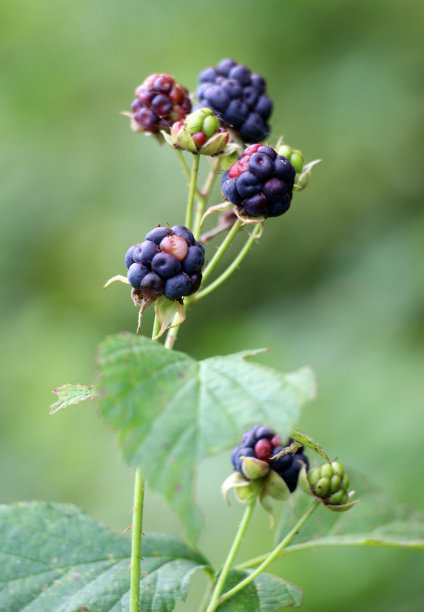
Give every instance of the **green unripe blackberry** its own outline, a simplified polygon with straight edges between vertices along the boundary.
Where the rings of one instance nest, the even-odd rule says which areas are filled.
[[[349,498],[348,491],[350,480],[347,474],[345,474],[343,466],[338,462],[332,462],[331,464],[326,463],[319,467],[311,469],[306,476],[310,492],[323,500],[326,505],[339,506],[347,503]]]

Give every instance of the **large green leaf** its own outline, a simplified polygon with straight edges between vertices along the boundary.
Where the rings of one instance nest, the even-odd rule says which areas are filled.
[[[300,607],[302,600],[302,592],[300,588],[288,582],[277,576],[266,573],[261,573],[249,584],[225,602],[218,608],[219,612],[274,612],[280,610],[285,607]],[[232,570],[229,574],[223,590],[224,592],[228,591],[246,577],[249,573],[244,571]]]
[[[290,374],[282,374],[270,368],[245,360],[259,352],[252,351],[198,361],[180,352],[167,350],[161,345],[145,338],[132,335],[120,335],[109,338],[101,347],[100,356],[101,376],[98,387],[101,411],[104,418],[118,430],[125,458],[130,464],[142,467],[151,488],[161,494],[178,513],[193,540],[198,534],[201,522],[198,510],[192,501],[196,464],[203,456],[237,444],[244,429],[256,423],[268,424],[282,434],[289,434],[298,416],[301,405],[314,396],[315,382],[311,369],[305,368]]]
[[[312,547],[339,546],[397,546],[424,550],[424,514],[390,498],[379,489],[366,482],[364,477],[356,473],[353,479],[353,486],[360,491],[354,496],[362,501],[346,513],[339,513],[331,512],[323,506],[318,508],[307,523],[293,540],[291,545],[284,550],[284,554]],[[304,509],[312,503],[311,498],[301,493],[296,502],[295,511],[287,506],[276,533],[276,538],[279,542],[291,528]]]
[[[70,505],[36,502],[0,506],[0,611],[5,612],[76,612],[81,610],[104,612],[125,612],[129,610],[130,573],[129,568],[131,543],[128,537],[116,534],[104,526],[97,524],[75,507]],[[205,559],[176,538],[160,534],[143,536],[142,546],[141,611],[169,612],[174,609],[175,600],[185,600],[190,577],[196,569],[207,566]]]

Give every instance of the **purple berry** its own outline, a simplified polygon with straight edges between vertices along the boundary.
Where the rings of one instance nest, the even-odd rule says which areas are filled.
[[[181,264],[179,260],[173,255],[169,253],[165,252],[158,252],[154,257],[152,261],[152,270],[158,274],[163,278],[167,278],[177,275],[181,270]]]

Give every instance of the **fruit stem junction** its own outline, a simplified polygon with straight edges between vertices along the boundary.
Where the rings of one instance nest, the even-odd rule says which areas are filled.
[[[279,557],[284,548],[290,543],[320,504],[320,500],[315,500],[311,507],[303,514],[291,530],[274,550],[266,556],[262,563],[257,568],[238,584],[222,595],[219,599],[219,605],[223,603],[232,597],[251,582],[271,564],[275,559]],[[242,567],[246,567],[245,563]]]

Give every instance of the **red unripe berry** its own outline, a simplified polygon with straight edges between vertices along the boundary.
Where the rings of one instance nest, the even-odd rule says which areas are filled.
[[[262,438],[255,444],[254,451],[256,457],[261,460],[266,460],[270,458],[272,453],[272,445],[270,441],[266,438]]]
[[[260,143],[256,143],[256,144],[251,145],[244,150],[243,154],[249,156],[257,152],[257,150],[264,144]]]
[[[205,143],[207,139],[205,134],[202,132],[198,132],[191,136],[196,146],[196,147],[200,147]]]
[[[271,444],[274,448],[278,446],[281,446],[281,440],[279,436],[278,435],[274,435],[271,440]]]
[[[229,178],[234,178],[239,176],[240,174],[240,173],[237,161],[236,163],[234,163],[229,172]]]
[[[171,235],[166,237],[161,241],[160,245],[160,249],[175,256],[180,262],[187,256],[188,250],[188,245],[185,239],[182,237],[174,235]]]

